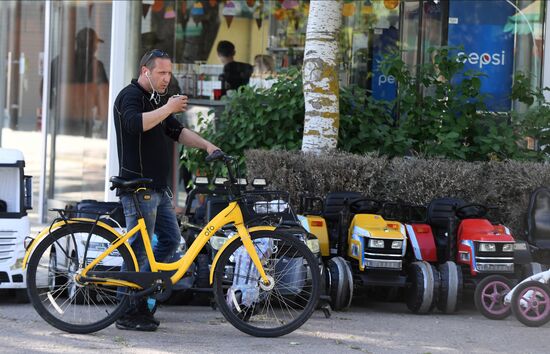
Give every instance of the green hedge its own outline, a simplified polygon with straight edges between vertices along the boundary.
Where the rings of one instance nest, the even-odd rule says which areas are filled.
[[[267,178],[272,186],[289,191],[295,207],[301,194],[306,193],[322,196],[334,191],[359,191],[369,197],[391,201],[399,201],[426,205],[435,197],[458,197],[470,202],[475,202],[498,207],[493,216],[510,227],[516,237],[524,234],[525,226],[525,216],[530,194],[537,186],[550,185],[550,165],[541,163],[512,161],[467,162],[458,160],[412,158],[388,158],[375,155],[355,155],[348,153],[338,152],[322,155],[307,154],[300,152],[254,150],[247,150],[246,155],[248,178],[261,177]]]

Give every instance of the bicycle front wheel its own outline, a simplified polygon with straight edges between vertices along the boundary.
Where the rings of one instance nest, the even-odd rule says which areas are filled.
[[[89,333],[101,330],[114,322],[126,307],[128,300],[128,296],[121,296],[117,300],[117,288],[96,283],[82,283],[77,281],[77,277],[85,264],[89,264],[116,240],[117,236],[109,231],[93,224],[82,223],[64,226],[49,234],[36,248],[29,259],[27,273],[27,285],[29,298],[39,315],[51,325],[61,330],[72,333]],[[111,253],[92,269],[98,271],[115,271],[119,270],[124,260],[129,271],[135,270],[131,255],[127,247],[123,245]]]
[[[264,269],[269,279],[269,285],[263,283],[241,240],[236,240],[223,251],[215,267],[214,282],[214,295],[220,311],[229,322],[244,333],[260,337],[275,337],[285,335],[299,328],[311,315],[317,305],[320,289],[319,262],[303,241],[292,234],[285,234],[278,232],[261,231],[253,233],[251,237]]]

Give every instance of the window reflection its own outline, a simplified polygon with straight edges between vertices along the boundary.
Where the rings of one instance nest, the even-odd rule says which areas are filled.
[[[108,106],[111,14],[111,2],[80,1],[78,2],[52,2],[52,13],[50,79],[50,109],[47,129],[48,135],[48,170],[47,193],[49,207],[62,207],[69,202],[73,202],[84,199],[103,199],[104,194]]]
[[[42,153],[41,148],[41,134],[40,89],[42,69],[44,21],[44,2],[0,1],[0,67],[4,69],[0,71],[0,146],[4,148],[11,148],[20,150],[23,154],[25,159],[25,174],[36,176],[40,175]],[[33,208],[30,215],[34,219],[38,203],[38,186],[41,178],[33,178]]]
[[[104,40],[100,38],[95,30],[89,27],[84,27],[75,34],[74,52],[66,51],[55,57],[51,64],[51,103],[57,103],[61,106],[57,129],[58,134],[72,135],[89,137],[93,136],[106,138],[106,124],[108,112],[107,106],[108,102],[108,79],[104,64],[97,56],[97,51]]]

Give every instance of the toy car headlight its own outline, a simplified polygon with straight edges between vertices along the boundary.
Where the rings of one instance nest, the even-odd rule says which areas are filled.
[[[480,252],[495,252],[496,250],[495,244],[493,243],[480,243],[480,249],[479,247]]]
[[[195,179],[194,183],[197,185],[207,185],[209,184],[209,180],[208,177],[204,176],[196,176]]]
[[[527,244],[522,242],[516,242],[514,245],[514,249],[517,250],[527,250]]]
[[[508,243],[510,244],[504,244],[502,250],[502,251],[506,252],[510,252],[514,251],[514,244],[512,243]]]
[[[267,180],[264,178],[254,178],[252,182],[252,186],[255,187],[263,187],[267,186]]]
[[[307,240],[307,245],[311,252],[315,254],[318,254],[320,251],[319,240],[315,238],[313,238]]]
[[[237,184],[241,186],[247,186],[248,182],[246,178],[238,178],[237,180]]]
[[[209,241],[212,248],[216,250],[219,250],[225,243],[228,239],[229,238],[217,236],[212,236]]]
[[[400,241],[392,241],[391,248],[394,249],[401,249],[403,244],[403,241],[399,240]]]
[[[226,181],[228,181],[228,179],[224,177],[216,177],[214,180],[214,185],[219,186],[223,186]]]
[[[384,240],[378,239],[369,239],[368,243],[368,247],[371,248],[384,248]]]

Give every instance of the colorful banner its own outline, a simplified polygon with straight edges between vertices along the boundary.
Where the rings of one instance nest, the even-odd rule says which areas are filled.
[[[449,6],[449,18],[448,45],[452,47],[464,47],[457,53],[464,56],[464,71],[473,70],[485,74],[482,78],[481,92],[490,96],[485,101],[489,110],[496,111],[509,111],[511,107],[511,102],[509,98],[511,92],[513,72],[514,46],[514,37],[512,33],[504,32],[505,26],[509,18],[515,14],[515,9],[505,0],[494,0],[492,1],[450,1]],[[452,82],[459,83],[462,79],[459,74]]]

